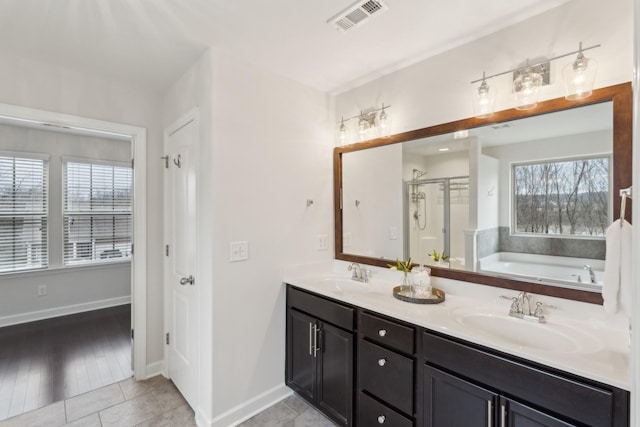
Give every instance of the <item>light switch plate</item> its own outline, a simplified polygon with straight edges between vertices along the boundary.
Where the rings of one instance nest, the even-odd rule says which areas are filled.
[[[237,241],[235,242],[230,242],[230,262],[234,262],[238,261],[247,260],[249,257],[248,241]]]
[[[316,249],[320,251],[323,250],[327,250],[328,248],[328,235],[324,234],[321,234],[317,235],[317,242]]]

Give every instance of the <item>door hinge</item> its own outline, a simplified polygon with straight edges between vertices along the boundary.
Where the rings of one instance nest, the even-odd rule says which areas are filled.
[[[131,249],[131,255],[135,254],[134,253],[134,245],[132,242]]]
[[[165,169],[167,169],[169,168],[169,156],[167,155],[163,156],[161,158],[163,161],[164,159]]]
[[[134,339],[134,329],[131,329],[131,339]]]
[[[166,344],[169,345],[170,343],[170,335],[167,331],[166,336]]]
[[[134,165],[135,161],[134,163],[134,158],[132,158],[131,161],[131,169],[134,169]]]
[[[167,245],[169,244],[165,245],[165,256],[167,256],[168,258],[169,254],[169,245]]]

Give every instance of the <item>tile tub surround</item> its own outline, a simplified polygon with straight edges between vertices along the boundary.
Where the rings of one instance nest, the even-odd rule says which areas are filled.
[[[135,426],[167,426],[195,427],[194,413],[171,381],[161,376],[142,381],[129,379],[40,408],[0,422],[0,427],[47,427],[68,426],[99,427],[116,426],[120,427]]]
[[[540,327],[570,327],[595,339],[577,351],[557,351],[524,347],[505,339],[499,339],[491,335],[479,333],[457,321],[456,313],[467,311],[483,312],[490,316],[504,316],[507,320],[511,302],[499,296],[515,297],[517,291],[435,277],[432,277],[432,285],[446,292],[446,301],[436,305],[418,305],[399,301],[392,296],[392,289],[400,283],[401,273],[378,267],[364,266],[373,272],[366,292],[345,290],[335,285],[336,280],[349,280],[348,262],[335,260],[324,262],[286,267],[283,282],[341,301],[457,338],[474,343],[586,378],[626,390],[631,390],[629,367],[629,340],[628,319],[620,315],[614,317],[605,315],[603,306],[544,296],[532,295],[532,302],[539,301],[557,307],[544,309],[547,323]]]

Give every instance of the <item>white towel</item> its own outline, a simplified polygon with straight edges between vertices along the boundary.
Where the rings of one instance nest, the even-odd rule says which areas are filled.
[[[604,311],[610,314],[615,314],[621,312],[630,317],[631,313],[631,252],[632,226],[626,220],[622,220],[622,227],[619,218],[609,226],[606,231],[606,249],[605,268],[602,293],[604,301]]]

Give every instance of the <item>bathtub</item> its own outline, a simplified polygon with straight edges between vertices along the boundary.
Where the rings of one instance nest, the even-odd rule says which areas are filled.
[[[505,252],[501,252],[479,259],[478,264],[479,271],[502,275],[529,281],[552,283],[572,287],[601,291],[604,272],[604,260],[600,260],[554,256]],[[591,283],[590,274],[584,269],[584,265],[589,265],[595,274],[597,283]]]

